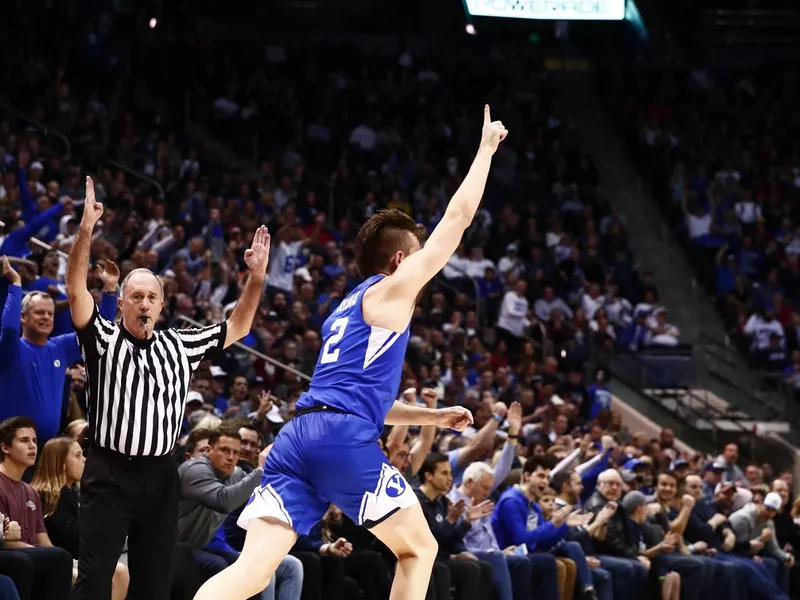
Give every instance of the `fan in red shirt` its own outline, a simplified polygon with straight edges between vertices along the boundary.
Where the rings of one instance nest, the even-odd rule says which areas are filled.
[[[26,469],[34,465],[37,454],[37,436],[34,421],[27,417],[12,417],[0,423],[0,447],[2,459],[0,463],[0,511],[10,521],[3,544],[3,549],[16,551],[25,556],[32,562],[33,582],[14,582],[18,587],[23,586],[31,590],[30,600],[46,600],[56,598],[68,598],[71,594],[73,562],[69,553],[64,549],[53,547],[45,528],[39,495],[21,478]],[[15,521],[19,530],[13,526]]]

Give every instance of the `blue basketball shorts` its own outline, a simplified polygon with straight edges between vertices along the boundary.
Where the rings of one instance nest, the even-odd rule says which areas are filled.
[[[326,412],[312,412],[297,417],[282,428],[267,458],[261,484],[254,492],[238,519],[238,525],[246,530],[251,520],[268,517],[283,521],[299,534],[306,535],[333,503],[356,523],[368,528],[381,522],[399,510],[419,502],[415,494],[400,472],[389,464],[378,443],[374,424],[355,415]]]

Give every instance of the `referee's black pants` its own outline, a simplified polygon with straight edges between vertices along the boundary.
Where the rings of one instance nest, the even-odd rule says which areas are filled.
[[[169,600],[172,580],[172,563],[173,549],[176,543],[179,491],[177,468],[173,456],[135,458],[92,446],[88,454],[81,485],[81,520],[78,577],[74,591],[75,600],[108,600],[111,595],[111,584],[115,566],[121,554],[126,537],[128,538],[128,566],[130,573],[128,600]]]

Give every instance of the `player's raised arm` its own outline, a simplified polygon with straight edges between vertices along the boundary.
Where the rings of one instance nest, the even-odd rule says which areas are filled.
[[[476,156],[463,182],[450,201],[441,221],[436,227],[422,249],[402,261],[389,279],[392,297],[401,296],[413,304],[419,292],[445,265],[457,248],[465,230],[469,227],[480,204],[491,164],[492,157],[508,132],[500,121],[491,121],[490,108],[486,105],[484,111],[484,117],[481,142]]]
[[[94,227],[103,214],[103,204],[96,202],[93,180],[87,176],[86,181],[86,194],[82,219],[68,259],[65,284],[73,323],[78,330],[83,329],[88,324],[92,317],[95,305],[94,300],[87,287],[91,241]]]

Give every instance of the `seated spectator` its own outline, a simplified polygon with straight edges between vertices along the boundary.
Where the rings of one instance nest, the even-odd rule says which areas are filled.
[[[345,537],[340,537],[331,542],[323,542],[321,521],[305,536],[299,536],[290,556],[301,562],[304,574],[303,580],[302,599],[307,600],[346,600],[359,597],[360,588],[358,582],[344,573],[344,561],[353,551],[353,546]],[[448,593],[450,588],[448,579]]]
[[[515,553],[516,546],[500,548],[491,525],[491,516],[494,506],[488,498],[490,494],[495,488],[495,471],[488,464],[476,462],[469,465],[464,473],[461,485],[452,489],[447,496],[452,504],[463,502],[469,511],[470,507],[481,507],[478,515],[472,514],[477,517],[471,520],[471,526],[464,537],[464,543],[467,550],[479,558],[491,564],[493,568],[495,587],[500,600],[529,597],[531,588],[531,565],[526,557]],[[539,587],[537,593],[545,595]]]
[[[551,456],[533,456],[524,463],[521,485],[508,490],[501,496],[492,518],[492,525],[500,545],[526,545],[529,553],[534,561],[542,552],[567,558],[574,562],[577,569],[577,588],[581,598],[597,598],[591,571],[581,546],[578,542],[564,540],[570,527],[581,527],[587,524],[593,515],[583,515],[569,507],[562,508],[554,513],[552,521],[545,520],[538,501],[543,493],[549,486],[550,472],[555,465],[555,459]]]
[[[29,568],[33,574],[30,600],[50,600],[69,597],[71,593],[73,570],[73,560],[66,550],[54,547],[48,535],[44,524],[41,501],[38,494],[27,484],[22,481],[22,474],[36,462],[38,441],[34,422],[26,417],[13,417],[0,423],[0,448],[2,455],[0,466],[0,513],[16,525],[8,530],[2,547],[25,556],[31,564]]]
[[[320,524],[320,530],[323,543],[334,544],[341,539],[346,539],[350,549],[349,554],[342,558],[345,574],[356,581],[363,592],[361,600],[388,600],[392,582],[389,570],[379,550],[381,545],[367,530],[365,538],[372,537],[374,548],[366,547],[362,544],[343,537],[337,534],[345,531],[346,527],[344,523],[345,516],[339,508],[332,505]]]
[[[638,544],[641,551],[640,559],[644,564],[649,565],[651,587],[656,587],[660,581],[661,598],[666,598],[677,594],[681,598],[699,598],[702,591],[704,568],[690,557],[675,552],[680,543],[680,537],[677,533],[663,530],[659,525],[648,521],[646,497],[639,491],[631,491],[622,499],[622,506],[634,525],[635,535],[638,539]]]
[[[680,332],[676,326],[667,323],[667,311],[663,307],[656,310],[654,315],[648,322],[650,329],[650,336],[648,340],[648,344],[653,346],[674,347],[679,345]]]
[[[608,469],[598,476],[597,489],[584,505],[584,509],[595,514],[594,524],[599,518],[602,525],[591,541],[594,556],[598,558],[602,567],[610,572],[614,586],[614,600],[636,600],[634,590],[646,588],[649,577],[650,562],[645,559],[639,560],[639,541],[636,537],[626,510],[618,504],[623,492],[623,479],[616,469]]]
[[[794,555],[781,549],[776,542],[773,520],[781,510],[782,504],[781,495],[771,491],[759,504],[751,503],[732,513],[729,518],[732,527],[735,533],[738,544],[750,544],[746,554],[753,556],[760,556],[761,560],[770,572],[783,593],[788,595],[789,587],[789,571],[794,565]]]
[[[184,463],[179,468],[182,498],[179,509],[178,532],[179,540],[190,544],[195,549],[195,557],[204,572],[205,578],[209,578],[233,563],[240,554],[226,543],[221,526],[229,513],[245,504],[260,481],[266,451],[259,456],[259,467],[247,475],[236,465],[241,451],[241,437],[236,430],[221,429],[212,432],[209,438],[209,449],[207,453]],[[298,600],[300,596],[302,573],[295,558],[287,557],[281,562],[274,577],[285,590],[292,590],[287,599]],[[260,596],[265,600],[274,598],[274,581]]]
[[[77,578],[77,562],[79,554],[80,522],[80,500],[77,488],[83,474],[85,459],[81,446],[74,440],[64,437],[50,439],[44,446],[31,486],[40,496],[47,533],[55,546],[67,550],[75,561],[73,577]],[[112,580],[112,600],[125,600],[130,579],[128,569],[118,562]]]
[[[447,566],[456,590],[455,600],[476,600],[489,597],[493,589],[493,570],[490,564],[480,560],[473,554],[467,551],[464,542],[464,536],[471,527],[472,521],[483,516],[484,507],[476,506],[467,507],[463,500],[453,504],[445,497],[454,484],[448,456],[434,452],[427,456],[419,471],[420,487],[415,490],[429,526],[439,546],[438,550],[437,561]]]
[[[698,475],[691,474],[686,476],[683,486],[684,491],[696,499],[696,503],[691,513],[684,535],[685,539],[695,550],[708,551],[718,560],[736,564],[739,568],[737,582],[753,598],[773,598],[785,600],[786,596],[778,587],[774,578],[765,567],[749,557],[740,555],[741,551],[749,549],[749,543],[737,547],[736,536],[726,516],[716,510],[716,506],[703,498],[702,481]]]
[[[657,476],[656,493],[648,507],[651,522],[662,528],[663,535],[677,534],[676,541],[667,543],[680,549],[687,547],[683,535],[695,505],[695,497],[689,494],[678,497],[678,478],[673,471],[663,471]],[[708,556],[708,547],[701,543],[687,548],[688,552],[704,573],[703,579],[707,584],[706,593],[714,593],[718,590],[727,597],[736,598],[741,591],[738,585],[739,576],[743,574],[737,565],[715,560],[714,556]],[[686,585],[691,585],[689,580],[693,572],[683,566],[676,566],[671,568],[681,574]],[[664,561],[671,555],[665,554]],[[703,593],[701,588],[698,593]]]

